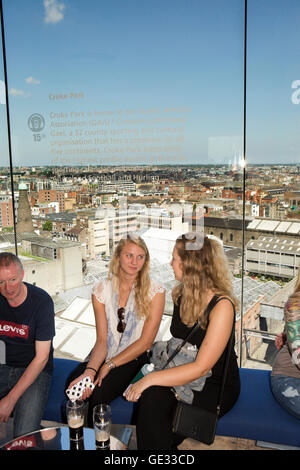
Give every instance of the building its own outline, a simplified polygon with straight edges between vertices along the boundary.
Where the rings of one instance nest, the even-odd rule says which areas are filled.
[[[141,229],[150,227],[155,228],[169,230],[174,230],[179,232],[184,233],[188,231],[188,222],[182,222],[182,215],[175,215],[171,212],[167,210],[159,208],[148,208],[146,207],[137,213],[137,217],[138,227]]]
[[[300,234],[300,220],[284,221],[280,219],[269,219],[245,217],[244,221],[239,217],[217,217],[205,216],[204,221],[204,230],[205,234],[215,235],[223,241],[224,245],[233,246],[242,246],[243,242],[243,226],[244,228],[245,245],[250,240],[256,239],[263,235],[268,236],[282,236],[293,239]],[[193,228],[196,224],[196,220],[193,218]]]
[[[58,202],[59,204],[59,212],[64,212],[65,210],[65,199],[66,195],[65,192],[52,189],[44,189],[38,191],[38,199],[39,203],[43,203]]]
[[[107,217],[108,223],[109,243],[109,247],[111,253],[117,244],[121,239],[126,237],[128,233],[137,231],[138,227],[137,216],[134,212],[133,214],[125,208],[124,210],[120,209],[115,210],[111,209],[105,213],[105,217]]]
[[[27,234],[22,237],[22,241],[19,250],[19,255],[24,265],[25,275],[24,280],[45,289],[51,295],[55,295],[66,290],[83,285],[82,262],[80,244],[64,240],[54,241],[44,239],[34,234]]]
[[[76,225],[76,213],[61,212],[57,213],[44,214],[42,218],[41,213],[38,217],[34,217],[33,220],[34,227],[37,229],[41,229],[46,220],[51,221],[52,225],[52,233],[58,235],[61,233],[63,233]]]
[[[246,270],[251,273],[263,274],[263,275],[287,278],[292,278],[297,275],[300,261],[300,241],[298,238],[292,239],[281,237],[271,237],[261,236],[256,240],[252,240],[247,243],[245,255],[246,263]]]
[[[136,192],[136,185],[133,181],[129,180],[116,180],[118,181],[110,182],[103,182],[101,185],[101,191],[106,192],[113,192],[131,194],[135,194]]]
[[[87,259],[95,259],[98,255],[105,254],[109,254],[109,237],[108,220],[105,218],[88,218],[87,239]]]
[[[300,191],[286,191],[284,195],[284,199],[287,204],[292,211],[300,211]]]
[[[1,196],[0,201],[0,228],[3,227],[11,227],[14,225],[13,208],[12,201],[12,197],[8,196]]]
[[[78,215],[75,226],[69,229],[63,233],[63,238],[80,243],[82,255],[83,260],[96,259],[98,255],[104,254],[109,254],[109,239],[108,222],[106,218],[97,218],[93,216],[83,216]]]
[[[234,217],[216,217],[204,216],[204,231],[205,235],[213,235],[217,237],[223,241],[224,245],[233,246],[238,246],[242,245],[243,231],[244,226],[246,240],[251,239],[252,235],[250,232],[246,231],[247,226],[252,219],[245,218],[244,222],[242,218]],[[197,225],[195,218],[193,221],[193,226]]]
[[[19,186],[19,199],[17,215],[17,225],[16,229],[18,233],[27,232],[33,232],[33,224],[32,219],[31,210],[28,197],[27,185],[22,183]]]

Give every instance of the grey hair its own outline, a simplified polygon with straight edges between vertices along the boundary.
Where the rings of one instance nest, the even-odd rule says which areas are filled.
[[[0,255],[0,267],[7,267],[11,265],[11,264],[15,264],[19,269],[21,271],[23,270],[23,266],[21,261],[20,260],[15,254],[8,252],[1,252]]]

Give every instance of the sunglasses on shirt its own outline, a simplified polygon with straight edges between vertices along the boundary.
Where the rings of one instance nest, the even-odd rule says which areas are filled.
[[[125,311],[124,307],[120,307],[117,312],[119,320],[119,322],[117,326],[117,330],[119,333],[123,333],[125,329],[126,325],[126,323],[124,321],[124,317]]]

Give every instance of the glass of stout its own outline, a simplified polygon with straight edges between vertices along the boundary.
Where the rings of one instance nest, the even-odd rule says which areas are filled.
[[[84,412],[84,400],[77,400],[73,402],[69,400],[66,405],[67,420],[69,429],[69,433],[70,441],[77,441],[83,439]]]
[[[111,409],[109,405],[105,404],[98,404],[93,409],[93,420],[95,435],[96,446],[96,450],[110,450],[110,443],[111,421]]]

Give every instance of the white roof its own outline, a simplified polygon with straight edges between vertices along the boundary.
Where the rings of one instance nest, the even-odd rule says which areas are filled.
[[[60,349],[63,354],[69,354],[74,357],[74,356],[78,359],[82,361],[87,357],[94,345],[96,340],[96,329],[87,327],[80,326],[80,328],[76,330],[68,340],[64,344]]]
[[[56,334],[53,341],[53,345],[54,349],[58,349],[63,342],[67,339],[67,337],[72,335],[73,331],[74,333],[76,328],[73,324],[66,322],[60,321],[57,316],[56,318],[55,316],[55,324]]]
[[[83,312],[77,319],[78,322],[87,324],[93,326],[95,326],[95,319],[93,307],[91,300],[88,305],[86,307]]]
[[[256,219],[252,220],[247,226],[247,229],[255,229],[261,221],[260,219]]]
[[[67,308],[61,316],[63,318],[71,320],[77,320],[77,318],[84,310],[90,301],[89,299],[79,298],[81,297],[75,297]]]
[[[279,221],[267,220],[261,220],[260,224],[256,227],[256,229],[264,231],[264,230],[271,231],[275,230],[275,228],[279,225]]]
[[[79,321],[72,321],[63,319],[57,316],[55,318],[55,323],[56,335],[53,340],[54,354],[57,357],[67,357],[75,360],[84,361],[90,352],[94,345],[96,340],[96,330],[95,326],[82,324],[82,318],[79,318]],[[164,341],[170,339],[171,336],[170,331],[170,325],[172,318],[170,315],[163,315],[160,327],[156,337],[154,341]],[[89,318],[91,314],[94,316],[92,310],[92,304],[90,304],[83,315],[87,314]]]
[[[291,233],[298,234],[300,230],[300,223],[292,223],[290,228],[287,231],[287,233]]]
[[[275,232],[286,232],[289,227],[290,227],[291,223],[292,222],[282,222],[276,227]]]
[[[247,229],[251,229],[272,231],[284,233],[297,234],[300,232],[300,223],[289,221],[274,220],[260,219],[254,219],[247,225]]]

